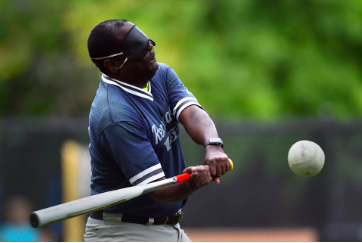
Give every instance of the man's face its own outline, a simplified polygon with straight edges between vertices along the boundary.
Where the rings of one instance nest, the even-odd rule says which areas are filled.
[[[143,75],[147,77],[149,79],[153,77],[158,69],[158,64],[156,60],[155,53],[153,46],[149,40],[148,47],[146,54],[140,59],[136,60],[132,60],[128,59],[122,68],[125,72],[129,73],[135,73],[139,75]],[[130,22],[126,22],[122,29],[117,33],[116,34],[120,40],[123,40],[126,36],[131,30],[134,26],[134,24]],[[119,59],[123,60],[127,57],[126,55],[122,55]]]
[[[150,76],[149,79],[153,77],[158,69],[158,64],[156,60],[155,53],[153,46],[150,42],[149,45],[148,50],[146,54],[142,59],[138,60],[128,60],[126,64],[125,63],[125,68],[126,68],[135,72],[139,72],[143,73],[148,76]]]

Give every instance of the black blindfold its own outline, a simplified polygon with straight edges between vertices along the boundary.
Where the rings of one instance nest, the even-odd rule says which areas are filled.
[[[147,52],[149,47],[149,43],[151,43],[155,47],[156,43],[150,39],[135,25],[131,28],[131,29],[126,35],[122,42],[122,52],[102,57],[91,58],[94,60],[102,60],[125,54],[126,56],[125,63],[127,59],[132,60],[137,60],[141,59],[145,56]]]
[[[130,60],[138,60],[143,58],[146,54],[148,50],[150,41],[153,46],[157,45],[156,44],[156,43],[150,39],[135,25],[132,28],[127,34],[124,39],[122,43],[123,48],[122,46],[123,51]]]

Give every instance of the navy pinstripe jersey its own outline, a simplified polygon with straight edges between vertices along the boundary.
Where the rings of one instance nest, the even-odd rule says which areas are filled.
[[[150,81],[150,88],[148,92],[139,88],[111,78],[103,73],[100,84],[91,108],[89,119],[90,149],[92,173],[91,183],[92,195],[136,185],[143,185],[164,177],[168,178],[182,173],[185,165],[179,138],[178,118],[183,110],[190,105],[196,105],[201,107],[195,97],[186,88],[173,70],[165,64],[159,63],[159,68],[155,75]],[[177,213],[185,202],[171,205],[163,205],[157,203],[147,194],[104,210],[107,212],[120,213],[131,215],[149,217],[163,217]]]

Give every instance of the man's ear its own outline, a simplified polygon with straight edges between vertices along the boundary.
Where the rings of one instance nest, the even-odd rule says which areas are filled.
[[[104,65],[106,69],[113,73],[119,72],[118,71],[119,67],[117,66],[116,61],[115,61],[111,59],[107,59],[104,61]]]

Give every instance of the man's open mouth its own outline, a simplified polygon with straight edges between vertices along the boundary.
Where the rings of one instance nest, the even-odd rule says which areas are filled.
[[[153,54],[150,59],[151,62],[155,62],[156,60],[155,54]]]

